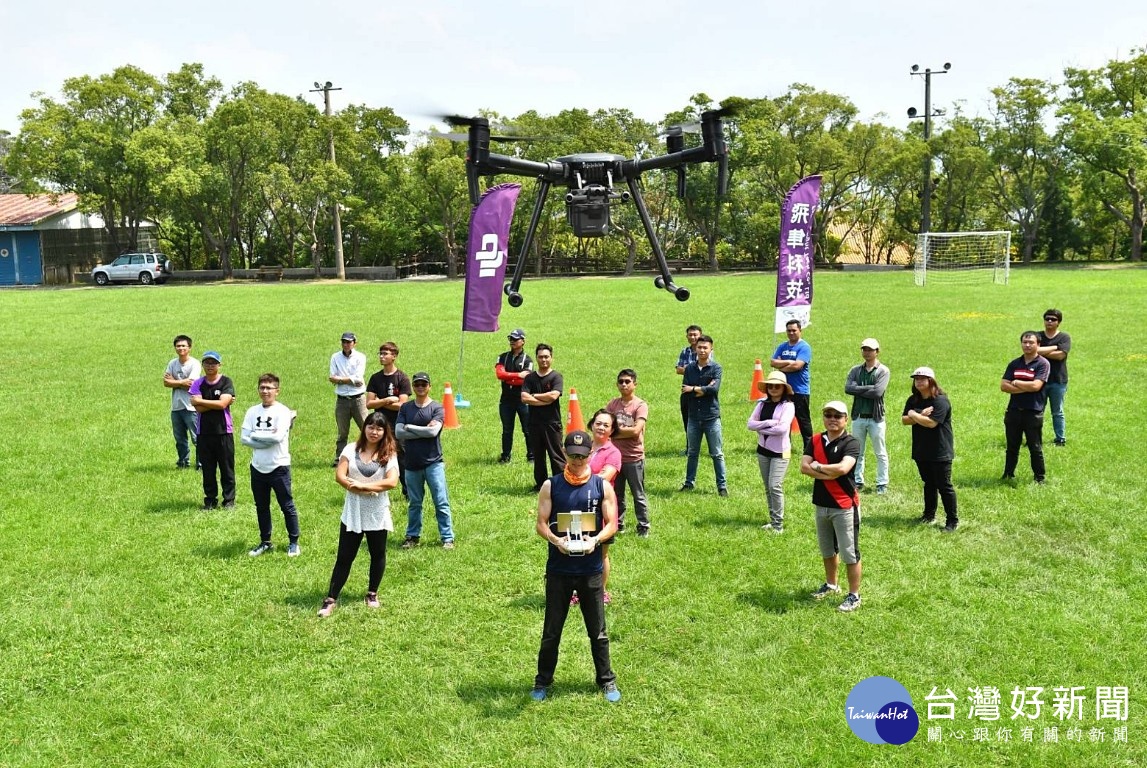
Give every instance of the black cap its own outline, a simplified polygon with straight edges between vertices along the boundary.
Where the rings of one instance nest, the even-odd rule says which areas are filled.
[[[591,453],[592,438],[586,431],[573,431],[566,435],[563,445],[566,454],[574,456],[587,457]]]
[[[431,380],[428,373],[421,371],[414,374],[412,378],[412,383],[415,383],[421,381],[425,382],[429,384]]]
[[[341,337],[341,341],[349,341],[356,342],[357,340],[356,335],[352,332],[348,331],[343,333]]]
[[[526,337],[524,330],[519,328],[516,328],[509,333],[508,338],[510,341],[517,340],[524,340]]]

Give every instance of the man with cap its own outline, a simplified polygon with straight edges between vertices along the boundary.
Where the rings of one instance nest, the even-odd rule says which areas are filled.
[[[414,399],[406,401],[399,409],[396,428],[396,439],[403,441],[406,460],[406,484],[409,500],[406,536],[401,548],[410,549],[419,545],[422,526],[422,510],[426,487],[429,488],[434,507],[440,538],[444,549],[454,549],[454,536],[440,435],[445,417],[444,406],[429,397],[430,376],[421,370],[412,377]]]
[[[197,411],[197,451],[202,470],[202,483],[204,494],[203,509],[215,509],[218,505],[219,484],[221,482],[224,508],[234,508],[236,495],[235,456],[233,425],[230,406],[236,396],[232,379],[221,374],[221,355],[215,351],[206,351],[201,360],[203,375],[193,383],[188,391],[191,405]],[[219,483],[215,477],[217,468],[219,473]]]
[[[861,603],[860,592],[862,568],[858,537],[860,524],[859,498],[854,481],[854,468],[860,452],[860,442],[846,431],[848,410],[844,402],[835,400],[827,403],[822,410],[825,432],[813,434],[802,458],[800,472],[814,479],[813,499],[817,537],[824,565],[825,581],[812,595],[813,599],[820,600],[827,596],[841,594],[838,582],[839,563],[842,559],[846,565],[849,592],[837,610],[844,612],[856,611]]]
[[[852,367],[846,378],[845,393],[854,396],[851,414],[852,424],[852,435],[860,440],[860,454],[857,460],[855,472],[857,489],[862,489],[864,485],[865,458],[864,453],[867,440],[871,438],[873,450],[877,461],[876,494],[885,494],[889,480],[889,458],[886,443],[886,425],[884,396],[890,376],[890,370],[879,361],[879,342],[873,338],[866,338],[861,343],[862,363]]]
[[[497,378],[501,383],[501,394],[499,404],[499,413],[502,426],[502,435],[500,463],[510,463],[516,419],[520,424],[528,461],[534,461],[529,445],[529,408],[522,400],[521,395],[524,373],[533,370],[533,360],[524,350],[526,334],[521,328],[512,330],[508,337],[510,349],[499,356],[494,369]]]
[[[336,401],[335,414],[337,429],[336,449],[332,466],[337,467],[339,458],[348,441],[349,425],[352,418],[361,430],[367,414],[365,397],[366,389],[365,375],[366,363],[365,355],[355,350],[357,340],[354,333],[349,331],[342,334],[341,341],[341,350],[333,354],[330,360],[328,381],[335,386]]]
[[[599,544],[610,539],[617,531],[616,500],[612,487],[599,476],[591,473],[589,458],[593,439],[585,431],[573,431],[563,439],[563,452],[566,462],[564,470],[544,482],[539,492],[535,530],[548,544],[545,585],[545,614],[535,680],[530,696],[536,701],[544,701],[554,677],[562,634],[574,591],[580,596],[578,602],[589,639],[595,670],[595,681],[608,702],[617,702],[621,698],[610,663],[610,649],[605,618],[602,556]]]

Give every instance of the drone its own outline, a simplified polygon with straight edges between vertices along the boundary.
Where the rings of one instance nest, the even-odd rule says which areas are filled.
[[[512,308],[523,304],[520,288],[529,250],[551,187],[560,184],[566,187],[565,199],[568,223],[577,237],[602,237],[610,232],[610,207],[632,201],[637,209],[660,273],[654,280],[655,288],[666,290],[682,303],[690,298],[689,290],[674,283],[639,185],[641,174],[651,170],[673,169],[677,175],[677,197],[685,196],[685,165],[706,162],[718,162],[717,193],[725,196],[728,184],[728,154],[722,120],[732,112],[728,108],[704,111],[698,124],[672,126],[664,132],[667,154],[635,160],[611,153],[586,153],[567,155],[544,163],[490,152],[491,141],[514,141],[515,137],[492,136],[489,119],[480,117],[443,116],[451,125],[469,128],[465,138],[468,143],[466,168],[469,198],[476,207],[480,198],[478,178],[502,173],[537,178],[539,185],[532,214],[511,280],[502,288]],[[701,144],[686,149],[684,134],[700,131]],[[627,188],[617,190],[623,182]]]

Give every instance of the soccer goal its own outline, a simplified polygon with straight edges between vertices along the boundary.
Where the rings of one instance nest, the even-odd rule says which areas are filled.
[[[991,231],[987,232],[955,232],[943,233],[931,232],[918,235],[914,264],[915,283],[921,286],[933,281],[946,282],[991,282],[1004,285],[1008,284],[1010,257],[1010,231]]]

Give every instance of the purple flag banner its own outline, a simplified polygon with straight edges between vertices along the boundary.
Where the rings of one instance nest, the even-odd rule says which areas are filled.
[[[488,189],[472,211],[468,238],[462,331],[493,332],[499,330],[498,320],[502,304],[504,275],[506,270],[509,232],[521,184],[499,184]]]
[[[795,319],[801,322],[802,328],[811,324],[812,287],[814,252],[814,215],[819,203],[821,175],[813,175],[800,180],[787,193],[781,212],[781,224],[775,323],[774,333],[783,333],[787,322]]]

